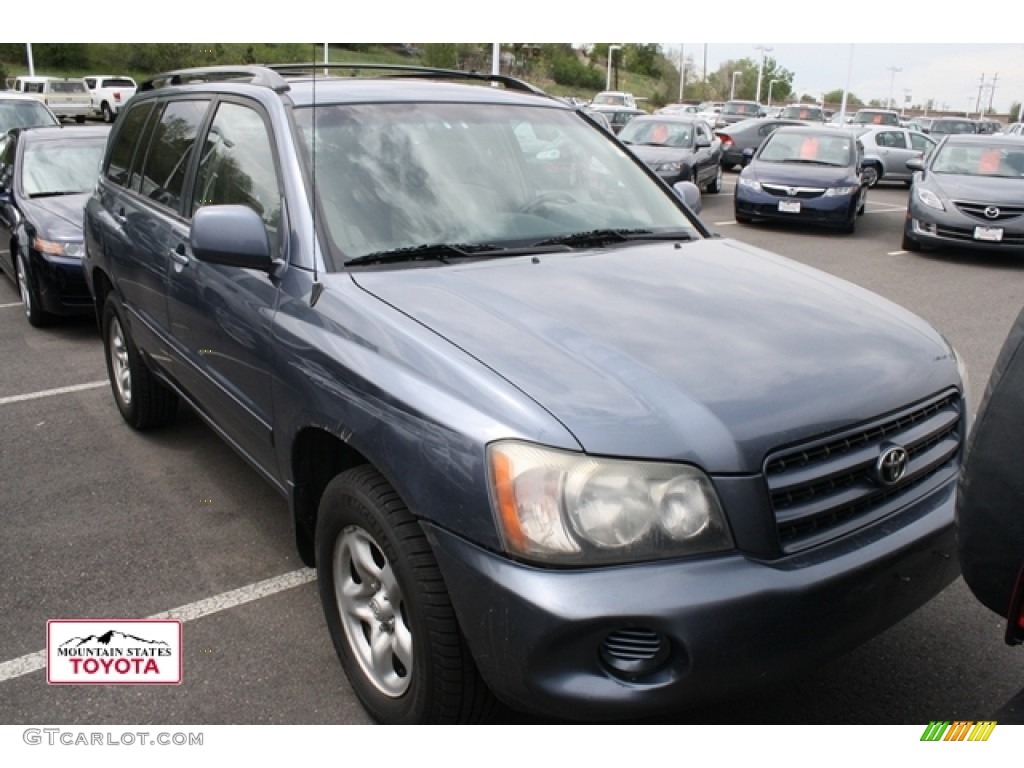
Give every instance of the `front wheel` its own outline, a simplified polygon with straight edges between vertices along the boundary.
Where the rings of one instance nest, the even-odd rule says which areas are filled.
[[[716,164],[716,174],[714,179],[708,184],[707,191],[712,194],[716,194],[721,191],[723,184],[723,169],[721,164]]]
[[[341,473],[329,483],[320,502],[316,535],[316,556],[320,596],[332,642],[355,693],[369,713],[379,722],[393,724],[476,722],[485,718],[494,706],[493,696],[483,683],[463,639],[441,573],[421,527],[386,480],[374,468],[364,465]]]
[[[16,278],[20,296],[27,319],[32,326],[38,328],[46,327],[52,322],[53,316],[42,308],[37,292],[33,283],[23,255],[18,253],[15,264]]]
[[[871,187],[875,186],[878,182],[880,178],[880,175],[877,167],[873,165],[868,165],[864,167],[862,175],[863,182],[866,186]]]
[[[901,244],[902,250],[910,252],[916,252],[921,250],[921,244],[908,236],[905,230],[904,231]]]

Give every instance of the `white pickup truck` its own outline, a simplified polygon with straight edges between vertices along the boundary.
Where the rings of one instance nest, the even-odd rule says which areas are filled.
[[[42,76],[20,76],[15,78],[12,84],[12,90],[28,94],[42,101],[59,119],[74,118],[76,122],[83,123],[92,112],[92,101],[84,81],[80,78],[65,78]]]
[[[91,75],[84,78],[86,84],[92,98],[92,106],[93,114],[101,115],[106,123],[112,122],[125,103],[136,93],[137,85],[133,78],[127,76]]]

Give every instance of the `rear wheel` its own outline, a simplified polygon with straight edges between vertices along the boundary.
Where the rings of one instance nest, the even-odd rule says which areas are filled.
[[[114,120],[114,114],[111,109],[108,103],[104,102],[101,106],[102,118],[105,123],[112,123]]]
[[[475,722],[487,718],[496,702],[481,679],[463,639],[441,573],[421,527],[386,480],[373,468],[365,464],[340,474],[329,483],[320,502],[316,536],[316,555],[319,589],[326,620],[339,659],[358,698],[378,722],[394,724]]]
[[[880,176],[877,166],[868,164],[863,169],[862,176],[863,182],[866,186],[871,187],[875,186],[878,183]]]
[[[75,116],[75,123],[81,124],[85,123],[86,119],[87,118],[83,115],[79,115]]]
[[[165,425],[175,418],[178,399],[175,393],[154,377],[131,340],[123,320],[123,307],[112,292],[105,303],[102,323],[104,347],[109,379],[116,404],[124,420],[134,428],[140,430]]]

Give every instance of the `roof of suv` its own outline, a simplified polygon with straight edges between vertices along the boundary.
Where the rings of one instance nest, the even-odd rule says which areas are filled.
[[[139,94],[171,88],[218,90],[224,92],[238,92],[261,86],[279,94],[285,94],[297,106],[307,106],[318,103],[348,103],[394,101],[424,102],[537,103],[539,99],[544,105],[569,110],[569,106],[528,83],[507,76],[400,65],[354,64],[330,64],[329,69],[357,72],[380,71],[387,74],[380,77],[340,77],[334,74],[322,75],[324,64],[303,65],[208,67],[173,71],[154,76],[140,85]],[[504,88],[480,87],[499,83]]]

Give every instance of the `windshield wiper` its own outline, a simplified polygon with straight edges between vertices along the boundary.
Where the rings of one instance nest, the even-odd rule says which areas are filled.
[[[803,158],[791,158],[783,162],[792,163],[811,164],[828,166],[831,167],[845,167],[835,163],[820,160]]]
[[[49,197],[66,196],[82,194],[85,193],[82,191],[69,190],[71,191],[61,191],[41,192],[30,194],[28,195],[29,199],[48,198]]]
[[[500,253],[506,250],[503,246],[483,243],[438,243],[413,246],[374,252],[350,259],[345,262],[346,266],[393,263],[422,260],[434,260],[448,264],[450,258],[467,258],[482,254]]]
[[[678,229],[656,232],[646,229],[597,229],[589,231],[575,233],[551,238],[536,242],[534,246],[557,245],[565,245],[575,247],[592,247],[629,241],[646,240],[695,240],[693,232]]]

